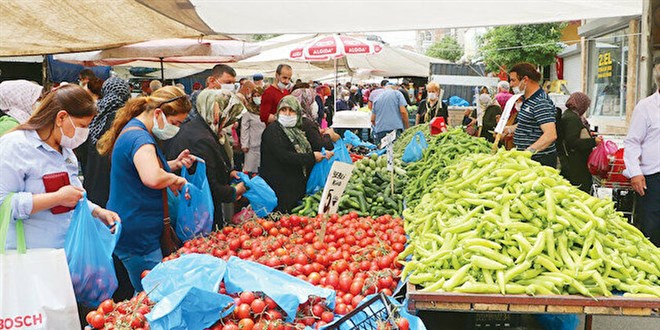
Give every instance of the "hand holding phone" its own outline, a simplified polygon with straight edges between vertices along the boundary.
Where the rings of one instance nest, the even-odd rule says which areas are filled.
[[[44,175],[42,179],[47,193],[57,192],[57,193],[61,200],[61,204],[51,209],[51,214],[59,214],[68,212],[73,209],[80,198],[82,198],[82,189],[71,186],[68,173],[66,172],[58,172]],[[74,203],[71,204],[72,200],[77,197]]]

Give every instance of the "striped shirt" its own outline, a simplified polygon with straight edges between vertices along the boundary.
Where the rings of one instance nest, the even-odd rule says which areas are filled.
[[[517,117],[518,124],[514,134],[514,143],[518,150],[525,150],[539,139],[544,134],[539,126],[549,123],[556,123],[556,112],[554,104],[545,92],[541,88],[531,96],[523,101],[522,105]],[[538,152],[539,155],[551,154],[556,152],[556,147],[554,142],[544,150]]]

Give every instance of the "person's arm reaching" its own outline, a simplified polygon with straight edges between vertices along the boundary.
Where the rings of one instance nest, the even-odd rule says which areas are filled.
[[[409,128],[409,117],[408,112],[406,106],[400,106],[400,110],[402,118],[404,128],[406,129]]]

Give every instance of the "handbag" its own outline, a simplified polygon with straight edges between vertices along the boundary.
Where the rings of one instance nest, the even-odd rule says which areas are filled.
[[[5,198],[0,209],[0,317],[2,329],[17,328],[29,330],[35,329],[81,329],[75,296],[64,249],[56,249],[48,248],[27,250],[22,220],[16,220],[16,250],[5,251],[6,240],[11,218],[11,202],[13,194],[9,194]]]

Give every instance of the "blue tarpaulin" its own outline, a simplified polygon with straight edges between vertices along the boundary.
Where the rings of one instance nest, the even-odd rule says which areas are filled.
[[[48,55],[47,58],[48,76],[51,81],[58,83],[65,81],[71,83],[77,83],[80,71],[84,69],[91,69],[98,78],[105,80],[110,76],[111,67],[107,66],[85,67],[81,65],[62,62],[54,59],[52,55]]]

